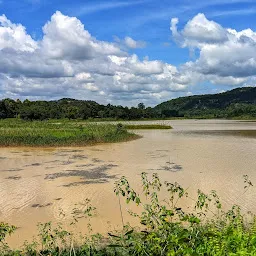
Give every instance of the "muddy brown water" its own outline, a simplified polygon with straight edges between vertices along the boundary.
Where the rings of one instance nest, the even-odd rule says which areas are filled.
[[[255,186],[244,193],[243,175],[247,174],[255,185],[256,183],[256,122],[212,120],[175,120],[171,121],[157,121],[145,123],[166,123],[173,126],[174,130],[140,130],[135,132],[142,135],[141,139],[124,143],[106,144],[80,148],[58,148],[54,149],[18,148],[0,148],[0,217],[1,221],[9,222],[19,227],[18,231],[8,240],[12,246],[20,246],[26,239],[31,240],[37,233],[37,223],[51,221],[56,222],[61,221],[67,228],[72,220],[72,212],[75,207],[83,207],[79,204],[88,198],[97,209],[97,215],[91,222],[94,231],[103,233],[109,230],[118,229],[122,226],[119,208],[118,200],[113,191],[115,181],[123,175],[127,177],[135,189],[140,187],[140,172],[152,173],[157,172],[163,180],[172,182],[177,181],[194,194],[198,188],[206,192],[215,189],[221,197],[223,204],[227,208],[234,204],[240,204],[243,210],[256,212]],[[88,232],[86,220],[82,220],[76,230],[84,233]],[[125,220],[133,224],[135,221],[125,213],[129,206],[122,204]]]

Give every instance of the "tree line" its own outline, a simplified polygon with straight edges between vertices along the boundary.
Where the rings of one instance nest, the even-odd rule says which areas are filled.
[[[139,103],[137,107],[131,107],[131,108],[120,106],[111,105],[111,104],[106,105],[102,105],[92,101],[78,100],[66,98],[60,100],[54,101],[34,101],[24,100],[23,102],[19,100],[15,100],[7,98],[0,101],[0,119],[9,118],[20,118],[26,120],[35,120],[58,119],[66,118],[71,119],[83,119],[85,120],[91,118],[95,119],[97,118],[130,120],[146,118],[165,118],[164,113],[157,111],[150,107],[145,107],[144,103]]]
[[[0,100],[0,119],[9,118],[19,118],[27,120],[63,119],[61,118],[76,119],[111,119],[133,120],[144,119],[158,119],[178,117],[189,118],[256,118],[256,87],[241,87],[222,93],[217,94],[199,95],[177,98],[160,104],[153,108],[144,106],[144,103],[140,103],[135,107],[127,107],[111,105],[101,105],[94,101],[78,100],[67,98],[54,101],[30,101],[26,99],[23,102],[19,100],[7,99]]]

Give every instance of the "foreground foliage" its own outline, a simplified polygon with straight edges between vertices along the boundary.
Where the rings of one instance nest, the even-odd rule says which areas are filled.
[[[5,223],[0,226],[1,241],[2,245],[1,255],[97,255],[198,255],[217,255],[221,256],[230,255],[256,255],[256,219],[255,215],[249,214],[243,215],[239,207],[234,205],[229,211],[222,210],[222,206],[218,196],[214,190],[208,194],[198,191],[198,196],[196,200],[194,209],[186,211],[179,206],[181,200],[185,198],[189,198],[187,191],[178,184],[166,182],[162,184],[157,174],[153,174],[151,181],[144,172],[142,176],[143,195],[139,196],[137,192],[132,188],[124,176],[116,183],[115,192],[118,197],[124,197],[128,204],[132,202],[143,209],[139,215],[130,211],[130,214],[139,220],[142,225],[136,229],[128,225],[121,231],[114,233],[108,233],[108,237],[104,237],[100,235],[93,235],[84,239],[79,246],[74,244],[74,234],[64,230],[60,224],[54,228],[51,223],[39,224],[39,240],[35,241],[31,244],[26,244],[22,250],[12,251],[8,247],[4,242],[5,236],[13,231],[14,228]],[[86,217],[92,217],[95,210],[88,201],[84,213]],[[164,200],[160,200],[159,193],[161,189],[165,189],[169,196]],[[247,191],[252,185],[247,176],[244,176],[245,188]]]
[[[3,120],[0,120],[0,146],[81,146],[98,143],[115,142],[126,141],[137,137],[136,135],[129,132],[122,126],[107,124],[95,124],[86,123],[86,124],[69,121],[27,121],[16,119],[7,119]]]

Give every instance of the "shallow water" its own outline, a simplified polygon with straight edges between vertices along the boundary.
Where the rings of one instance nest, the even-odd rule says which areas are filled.
[[[72,209],[78,204],[89,198],[97,209],[97,216],[91,221],[94,231],[101,232],[122,227],[118,199],[113,192],[114,182],[123,175],[127,177],[135,188],[139,186],[140,172],[158,173],[163,180],[179,182],[193,194],[199,188],[204,191],[216,190],[221,197],[226,208],[235,203],[240,204],[245,211],[256,211],[256,205],[254,197],[256,191],[254,186],[244,194],[243,174],[248,174],[252,182],[256,184],[256,122],[212,120],[175,120],[171,121],[156,121],[152,123],[166,123],[173,126],[174,130],[140,130],[135,132],[144,136],[140,139],[124,143],[96,145],[91,147],[77,148],[38,149],[32,148],[0,148],[0,219],[21,227],[10,240],[11,245],[18,245],[23,243],[25,239],[31,239],[36,233],[36,226],[38,222],[45,222],[51,220],[63,222],[67,227],[72,220]],[[78,231],[87,232],[86,221],[82,221]],[[124,214],[125,221],[134,222],[128,215]],[[122,203],[124,212],[128,206]],[[65,215],[59,213],[64,211]]]

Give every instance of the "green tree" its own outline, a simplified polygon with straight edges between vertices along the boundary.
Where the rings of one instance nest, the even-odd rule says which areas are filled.
[[[138,105],[138,109],[144,110],[145,108],[145,104],[143,103],[139,103]]]

